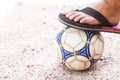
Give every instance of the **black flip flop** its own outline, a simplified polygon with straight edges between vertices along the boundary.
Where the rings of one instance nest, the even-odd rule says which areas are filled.
[[[120,25],[114,26],[110,24],[110,23],[102,14],[95,10],[89,7],[86,7],[86,8],[79,10],[78,9],[75,11],[79,11],[87,14],[93,17],[99,21],[100,23],[101,24],[97,25],[84,24],[77,22],[72,21],[74,20],[70,20],[67,18],[66,17],[63,13],[60,13],[58,18],[61,23],[62,21],[62,23],[71,27],[72,27],[83,30],[99,31],[104,32],[119,33],[120,33],[120,27],[119,29]]]

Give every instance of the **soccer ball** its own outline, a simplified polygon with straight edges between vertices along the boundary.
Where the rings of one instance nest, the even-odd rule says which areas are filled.
[[[66,28],[59,32],[56,38],[57,46],[58,60],[68,68],[72,70],[85,70],[89,68],[98,61],[101,57],[103,52],[104,46],[104,40],[102,36],[99,32],[87,31],[77,29],[69,27],[66,27]]]

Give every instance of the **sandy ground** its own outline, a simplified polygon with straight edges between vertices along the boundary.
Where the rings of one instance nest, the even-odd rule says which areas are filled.
[[[59,31],[65,27],[65,25],[61,24],[57,19],[57,17],[59,13],[72,8],[76,8],[76,6],[54,5],[41,4],[23,3],[17,3],[13,12],[7,16],[6,17],[3,21],[2,25],[0,27],[0,76],[0,80],[120,80],[120,60],[119,62],[120,54],[120,45],[119,47],[120,41],[120,35],[118,34],[114,34],[110,33],[110,34],[106,33],[102,33],[105,40],[105,47],[103,55],[104,60],[100,61],[93,67],[88,70],[79,72],[69,70],[57,62],[55,49],[52,47],[54,47],[54,43],[55,37]]]

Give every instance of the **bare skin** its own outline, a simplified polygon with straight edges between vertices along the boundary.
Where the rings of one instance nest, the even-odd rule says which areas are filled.
[[[120,0],[103,0],[96,2],[89,5],[87,6],[90,7],[96,10],[106,17],[107,20],[113,25],[117,25],[119,23],[120,19]],[[84,23],[89,24],[96,24],[94,25],[99,24],[100,24],[99,21],[98,21],[94,18],[93,17],[81,12],[78,12],[74,10],[73,10],[69,12],[65,12],[65,16],[71,20],[75,21],[76,22]]]

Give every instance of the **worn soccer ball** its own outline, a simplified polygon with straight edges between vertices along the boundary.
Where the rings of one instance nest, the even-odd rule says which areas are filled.
[[[77,71],[81,70],[85,70],[89,68],[95,64],[101,57],[103,52],[104,46],[104,40],[101,34],[102,33],[90,31],[79,30],[74,28],[66,27],[65,29],[58,33],[57,38],[56,36],[57,46],[58,60],[68,68],[72,70],[77,70]]]

